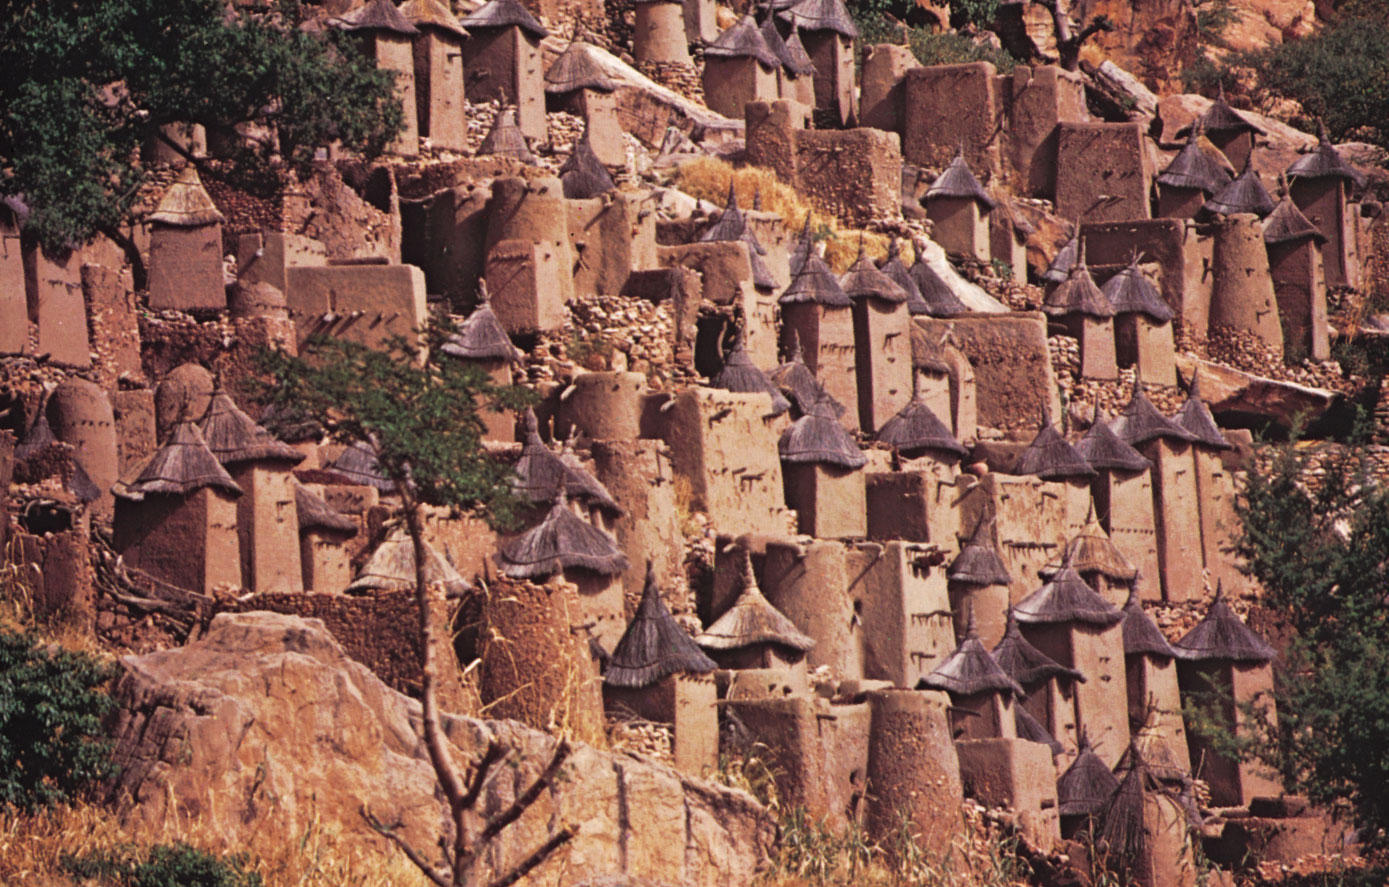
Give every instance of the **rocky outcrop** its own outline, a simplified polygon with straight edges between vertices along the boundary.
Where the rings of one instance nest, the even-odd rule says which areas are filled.
[[[344,841],[379,843],[383,853],[398,853],[367,828],[360,813],[365,808],[432,857],[444,822],[444,812],[419,734],[419,703],[387,687],[364,666],[350,659],[319,620],[265,612],[218,614],[203,637],[186,647],[126,658],[114,693],[121,707],[113,727],[120,773],[110,790],[122,816],[136,824],[158,824],[172,817],[193,818],[231,847],[242,846],[253,830],[298,835],[315,818],[341,827]],[[766,811],[745,793],[693,780],[636,756],[608,753],[578,744],[558,781],[499,840],[487,859],[495,870],[515,862],[565,823],[577,829],[576,837],[530,876],[533,883],[574,884],[603,874],[645,879],[655,884],[709,885],[745,882],[764,861],[775,830]],[[512,752],[514,766],[495,767],[479,808],[484,814],[500,809],[545,766],[555,739],[517,723],[447,717],[444,728],[462,757],[479,753],[493,736]]]
[[[1283,429],[1291,428],[1299,421],[1311,423],[1324,416],[1336,401],[1335,392],[1255,375],[1234,368],[1180,354],[1175,361],[1183,383],[1188,386],[1199,371],[1200,394],[1215,415],[1226,425],[1235,420],[1246,426],[1269,422]]]

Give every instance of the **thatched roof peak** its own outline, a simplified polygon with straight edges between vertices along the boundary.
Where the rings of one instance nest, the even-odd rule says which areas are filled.
[[[1008,585],[1011,579],[1006,565],[1003,561],[994,538],[993,519],[979,519],[969,539],[949,568],[948,577],[950,581],[982,586],[991,585]]]
[[[851,40],[858,39],[859,33],[842,0],[799,0],[799,2],[784,5],[778,14],[783,19],[791,22],[794,28],[812,31],[833,31]]]
[[[1158,288],[1138,267],[1139,257],[1135,254],[1128,265],[1108,280],[1101,290],[1115,314],[1142,314],[1158,324],[1172,320],[1174,313],[1164,300]]]
[[[752,567],[750,552],[745,548],[743,552],[743,589],[732,606],[695,639],[700,646],[712,650],[732,650],[759,644],[772,644],[800,652],[809,651],[814,645],[814,640],[798,630],[794,624],[768,601],[758,587]]]
[[[774,69],[780,66],[780,61],[769,45],[752,15],[748,14],[743,16],[739,21],[719,35],[716,40],[705,47],[705,57],[728,58],[754,58],[763,68]]]
[[[1093,815],[1099,813],[1119,786],[1119,780],[1093,750],[1087,736],[1082,734],[1079,752],[1076,758],[1057,781],[1059,812],[1062,816]]]
[[[861,468],[868,461],[855,441],[839,422],[831,402],[826,395],[818,400],[805,415],[798,419],[782,433],[778,443],[780,458],[787,463],[821,463],[849,469]]]
[[[344,477],[351,483],[372,486],[387,494],[396,492],[396,484],[384,474],[375,453],[369,445],[359,441],[345,448],[329,466],[330,470]]]
[[[908,302],[908,292],[882,271],[877,266],[863,251],[863,244],[861,236],[858,256],[855,262],[841,279],[840,284],[846,295],[853,299],[875,298],[892,303],[901,303]]]
[[[551,508],[541,523],[500,548],[496,558],[505,576],[520,579],[541,579],[568,569],[579,568],[603,575],[615,575],[627,569],[628,561],[613,536],[581,518],[568,506],[565,488],[562,483]]]
[[[755,365],[744,347],[743,337],[740,332],[735,338],[729,351],[725,354],[722,368],[711,379],[711,386],[737,393],[766,393],[771,397],[772,415],[778,415],[790,409],[790,403],[762,370]]]
[[[1011,607],[1007,616],[1005,633],[992,652],[994,659],[1004,671],[1026,690],[1030,692],[1043,682],[1058,677],[1084,682],[1085,678],[1080,672],[1057,662],[1027,641],[1022,635]]]
[[[363,5],[342,15],[332,22],[335,27],[347,31],[372,31],[387,32],[405,36],[413,36],[419,33],[418,29],[400,12],[390,0],[367,0]]]
[[[614,190],[616,185],[608,169],[601,161],[592,147],[587,123],[580,139],[576,142],[570,155],[560,169],[560,176],[564,196],[568,199],[589,199],[602,196]]]
[[[648,686],[671,674],[713,672],[717,666],[675,620],[659,593],[652,566],[648,560],[643,593],[635,614],[611,653],[604,674],[604,683],[609,686],[623,688],[639,688]]]
[[[1160,413],[1147,396],[1140,381],[1135,384],[1133,396],[1124,410],[1111,426],[1116,435],[1131,446],[1137,446],[1155,439],[1166,439],[1189,442],[1194,439],[1191,433]]]
[[[215,205],[202,183],[195,167],[191,163],[184,167],[175,180],[164,193],[154,211],[146,217],[146,222],[182,227],[197,227],[225,222],[225,218]]]
[[[1095,416],[1090,428],[1075,446],[1076,451],[1094,470],[1146,471],[1151,467],[1150,461],[1126,442],[1120,439],[1097,408]]]
[[[544,92],[553,95],[563,95],[585,89],[609,93],[615,91],[618,85],[604,70],[591,53],[592,46],[583,40],[572,40],[546,71],[544,77]]]
[[[1157,177],[1158,184],[1167,187],[1201,191],[1208,197],[1218,192],[1232,180],[1230,174],[1200,147],[1201,134],[1199,125],[1191,127],[1186,143],[1173,160]]]
[[[994,209],[996,203],[972,172],[964,155],[963,146],[954,159],[928,189],[926,196],[928,201],[934,197],[963,198],[971,199],[982,205],[986,211]]]
[[[491,306],[485,280],[480,280],[478,286],[478,304],[470,314],[440,348],[443,353],[466,360],[500,360],[510,363],[519,363],[524,357],[524,353],[514,345]]]
[[[1003,669],[979,639],[971,606],[968,614],[965,638],[954,652],[918,682],[917,688],[943,690],[955,695],[966,696],[989,692],[996,692],[1021,697],[1025,695],[1023,688]]]
[[[356,534],[358,530],[356,522],[350,517],[335,510],[320,496],[310,490],[296,479],[292,479],[295,496],[298,527],[300,531],[317,529],[326,530],[351,536]]]
[[[1312,151],[1302,155],[1289,166],[1286,173],[1289,177],[1309,179],[1334,178],[1345,179],[1358,188],[1365,185],[1365,177],[1345,160],[1329,139],[1324,122],[1318,118],[1318,144]]]
[[[404,527],[396,529],[383,540],[361,568],[353,582],[347,586],[347,593],[412,590],[416,587],[416,560],[413,542]],[[424,578],[428,585],[442,584],[448,596],[458,596],[471,589],[470,585],[438,551],[426,541],[422,544],[425,557]]]
[[[1193,376],[1187,398],[1173,418],[1174,423],[1191,434],[1196,444],[1210,448],[1225,450],[1234,448],[1220,430],[1206,403],[1202,400],[1199,390],[1199,369]]]
[[[1103,627],[1112,626],[1123,619],[1121,612],[1091,588],[1070,563],[1063,563],[1060,569],[1041,587],[1016,605],[1014,611],[1018,621],[1027,624],[1081,623]]]
[[[1014,468],[1014,473],[1020,475],[1032,475],[1048,480],[1094,477],[1095,471],[1051,423],[1045,414],[1037,434],[1020,456]]]
[[[543,39],[550,34],[519,0],[491,0],[460,20],[462,26],[468,29],[517,27],[526,32],[535,39]]]
[[[400,14],[419,30],[430,29],[440,30],[465,39],[469,34],[459,25],[457,18],[441,0],[407,0],[400,8]]]
[[[778,366],[769,376],[770,381],[784,393],[801,413],[807,413],[820,398],[828,399],[836,416],[842,416],[845,408],[828,394],[804,361],[798,333],[792,329],[792,348],[790,356],[785,363]]]
[[[154,453],[131,482],[117,484],[112,490],[117,496],[138,501],[148,494],[163,494],[185,496],[205,487],[212,487],[237,497],[243,492],[208,448],[201,433],[193,422],[185,420],[176,425],[165,444]]]
[[[1147,614],[1139,600],[1138,583],[1135,582],[1122,609],[1125,618],[1122,627],[1124,651],[1126,655],[1146,655],[1169,659],[1177,658],[1178,654],[1151,618]]]
[[[879,442],[886,443],[901,453],[908,454],[929,451],[945,454],[955,459],[961,459],[969,454],[969,450],[959,443],[950,429],[934,413],[918,393],[914,398],[885,423],[878,431],[876,437]]]
[[[1218,215],[1227,215],[1245,213],[1255,214],[1261,218],[1268,216],[1277,207],[1255,171],[1252,162],[1247,162],[1243,172],[1227,185],[1204,203],[1203,210]]]
[[[223,465],[254,461],[271,461],[296,464],[304,460],[304,454],[277,439],[243,412],[225,391],[219,387],[213,393],[207,411],[199,426],[208,448]]]
[[[514,108],[504,106],[499,108],[494,118],[492,127],[476,151],[478,155],[491,155],[509,157],[528,164],[533,164],[537,162],[535,155],[531,152],[516,120]]]
[[[1247,663],[1262,663],[1271,661],[1276,655],[1276,651],[1245,624],[1232,610],[1225,599],[1222,589],[1218,586],[1216,595],[1203,619],[1173,646],[1181,658],[1192,661],[1223,661]]]

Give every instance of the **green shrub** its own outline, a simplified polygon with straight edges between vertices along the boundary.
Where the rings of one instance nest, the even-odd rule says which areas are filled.
[[[1006,51],[976,44],[971,38],[956,32],[933,33],[924,29],[912,29],[909,33],[908,44],[916,58],[924,65],[961,64],[982,61],[990,62],[1002,73],[1009,72],[1020,62]]]
[[[0,803],[27,811],[73,799],[83,789],[116,773],[109,758],[110,742],[103,737],[102,721],[115,705],[102,687],[114,676],[114,668],[86,655],[40,649],[31,636],[0,630]]]
[[[156,845],[143,854],[131,847],[126,847],[65,858],[62,862],[65,870],[75,877],[117,887],[262,887],[262,880],[258,874],[245,871],[246,859],[238,855],[220,856],[180,843],[171,845]]]

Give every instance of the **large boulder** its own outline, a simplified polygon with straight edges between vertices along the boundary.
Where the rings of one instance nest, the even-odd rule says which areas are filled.
[[[1189,386],[1198,373],[1201,397],[1221,423],[1232,426],[1261,428],[1270,423],[1283,431],[1292,428],[1299,422],[1314,424],[1325,416],[1338,401],[1336,392],[1255,375],[1227,366],[1179,354],[1175,363],[1184,386]]]
[[[122,769],[111,790],[123,818],[133,827],[196,819],[200,833],[217,837],[229,848],[245,847],[253,833],[273,833],[291,841],[316,819],[356,847],[368,841],[387,853],[398,853],[364,824],[363,808],[385,823],[399,823],[398,833],[434,859],[446,816],[420,736],[420,704],[388,687],[361,664],[350,659],[319,620],[266,612],[218,614],[203,637],[186,647],[126,658],[114,694],[121,708],[114,725],[115,758]],[[684,777],[672,769],[636,756],[601,752],[578,744],[560,777],[496,843],[487,858],[493,872],[518,861],[563,823],[577,827],[577,836],[532,874],[530,883],[573,884],[602,874],[647,879],[655,884],[710,885],[746,882],[764,861],[775,831],[768,813],[745,793]],[[496,767],[479,804],[484,814],[498,811],[545,766],[555,739],[514,722],[448,717],[444,726],[460,761],[478,754],[493,737],[512,752],[512,765]]]

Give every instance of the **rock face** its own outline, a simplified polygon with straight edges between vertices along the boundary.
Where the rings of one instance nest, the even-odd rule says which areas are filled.
[[[365,807],[433,859],[445,816],[418,731],[419,703],[387,687],[364,666],[348,658],[319,620],[264,612],[218,614],[203,637],[187,647],[127,658],[114,694],[121,706],[113,729],[121,772],[111,789],[125,819],[153,825],[172,816],[195,817],[235,848],[254,830],[298,835],[314,816],[341,826],[345,840],[385,843],[365,826],[359,811]],[[499,840],[487,860],[495,871],[523,857],[563,822],[577,827],[577,836],[530,876],[529,883],[569,884],[607,874],[646,879],[654,884],[711,885],[746,882],[765,859],[775,831],[767,812],[745,793],[693,780],[635,756],[610,754],[578,744],[559,780]],[[479,808],[486,814],[499,810],[546,765],[554,739],[516,723],[447,717],[444,725],[462,760],[481,751],[492,735],[513,751],[514,766],[495,767]]]

